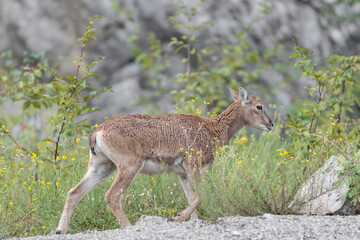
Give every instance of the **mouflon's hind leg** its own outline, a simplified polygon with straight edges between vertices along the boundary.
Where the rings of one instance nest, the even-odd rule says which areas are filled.
[[[80,182],[68,192],[67,198],[65,204],[58,226],[56,230],[56,234],[66,234],[70,222],[71,216],[76,206],[85,195],[89,192],[96,186],[107,178],[115,171],[116,167],[114,163],[103,155],[99,153],[96,155],[92,155],[90,152],[90,157],[89,164],[87,172]]]
[[[189,207],[193,201],[196,200],[197,195],[196,194],[194,189],[191,183],[191,182],[186,176],[178,175],[179,180],[185,193],[188,203]],[[195,220],[198,219],[198,214],[197,216],[196,208],[191,215],[191,220]]]
[[[136,176],[141,170],[145,162],[138,161],[137,159],[130,157],[122,157],[121,161],[123,164],[118,165],[117,168],[118,172],[116,177],[113,183],[110,188],[105,195],[105,199],[107,203],[109,208],[115,216],[119,222],[120,228],[124,228],[132,225],[126,216],[124,211],[122,208],[121,201],[123,194],[132,182]]]
[[[197,215],[196,211],[197,207],[201,204],[200,200],[193,187],[192,181],[188,174],[187,176],[183,176],[179,177],[180,182],[183,187],[184,191],[189,203],[188,207],[180,213],[179,212],[178,216],[172,218],[171,221],[173,221],[178,222],[187,220],[191,215],[193,221],[194,220],[197,219]],[[192,175],[194,179],[199,179],[200,173],[197,171]]]

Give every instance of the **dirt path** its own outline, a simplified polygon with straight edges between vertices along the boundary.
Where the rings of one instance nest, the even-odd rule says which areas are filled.
[[[49,239],[53,240],[62,239],[81,239],[85,240],[100,239],[102,240],[111,239],[207,239],[282,239],[322,239],[326,240],[333,239],[339,239],[343,240],[350,239],[360,239],[360,216],[297,216],[293,215],[281,216],[267,214],[257,217],[228,217],[219,219],[216,224],[201,220],[178,223],[170,222],[165,218],[144,216],[139,220],[135,226],[122,230],[118,229],[99,232],[86,232],[75,234],[38,236],[25,239],[30,240],[38,239],[41,240]]]

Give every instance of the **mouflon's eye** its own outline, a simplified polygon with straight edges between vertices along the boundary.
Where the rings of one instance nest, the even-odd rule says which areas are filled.
[[[261,111],[262,110],[262,106],[256,106],[257,110]]]

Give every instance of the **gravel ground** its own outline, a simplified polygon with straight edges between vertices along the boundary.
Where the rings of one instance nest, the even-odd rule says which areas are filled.
[[[180,223],[170,222],[166,219],[158,217],[143,216],[135,226],[120,230],[120,229],[97,232],[93,232],[89,231],[81,233],[64,235],[54,235],[40,236],[25,238],[27,240],[33,240],[37,239],[42,240],[49,239],[53,240],[64,239],[81,239],[88,240],[99,239],[103,240],[110,239],[217,239],[315,239],[339,239],[343,240],[350,239],[360,239],[360,216],[307,216],[291,215],[281,216],[267,214],[257,217],[230,217],[220,218],[216,224],[202,220],[183,222]]]

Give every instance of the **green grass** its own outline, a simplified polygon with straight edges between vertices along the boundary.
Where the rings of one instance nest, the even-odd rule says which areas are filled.
[[[314,158],[308,162],[299,155],[290,152],[290,142],[282,140],[279,134],[282,129],[278,129],[269,133],[264,133],[259,137],[247,134],[245,129],[226,146],[217,150],[215,162],[209,170],[203,173],[200,183],[196,184],[196,188],[202,203],[198,209],[200,218],[215,221],[217,217],[236,215],[254,216],[265,213],[282,214],[291,213],[287,207],[304,179],[315,170],[321,158]],[[5,237],[19,237],[48,234],[57,227],[67,193],[82,177],[86,172],[88,157],[88,150],[85,141],[76,144],[76,148],[66,156],[62,157],[63,167],[57,168],[46,162],[38,161],[35,155],[32,159],[23,158],[20,152],[15,149],[6,148],[9,144],[2,142],[0,148],[0,234]],[[151,177],[139,174],[124,195],[123,202],[127,216],[134,225],[141,215],[153,215],[165,217],[169,217],[182,211],[188,205],[185,196],[177,177],[172,174],[165,174]],[[115,174],[106,181],[98,186],[79,203],[74,212],[70,226],[70,232],[79,232],[87,230],[100,230],[117,228],[118,224],[115,218],[107,207],[103,197],[115,178]]]
[[[265,133],[257,140],[253,137],[248,138],[246,143],[241,143],[242,138],[237,140],[233,140],[231,144],[226,147],[219,152],[212,168],[204,176],[201,183],[198,188],[203,204],[200,210],[205,217],[209,219],[215,219],[219,217],[234,215],[238,215],[253,216],[265,213],[282,214],[291,213],[287,207],[291,201],[304,176],[304,170],[309,165],[285,149],[289,143],[282,141],[278,134],[270,132],[271,133]]]

